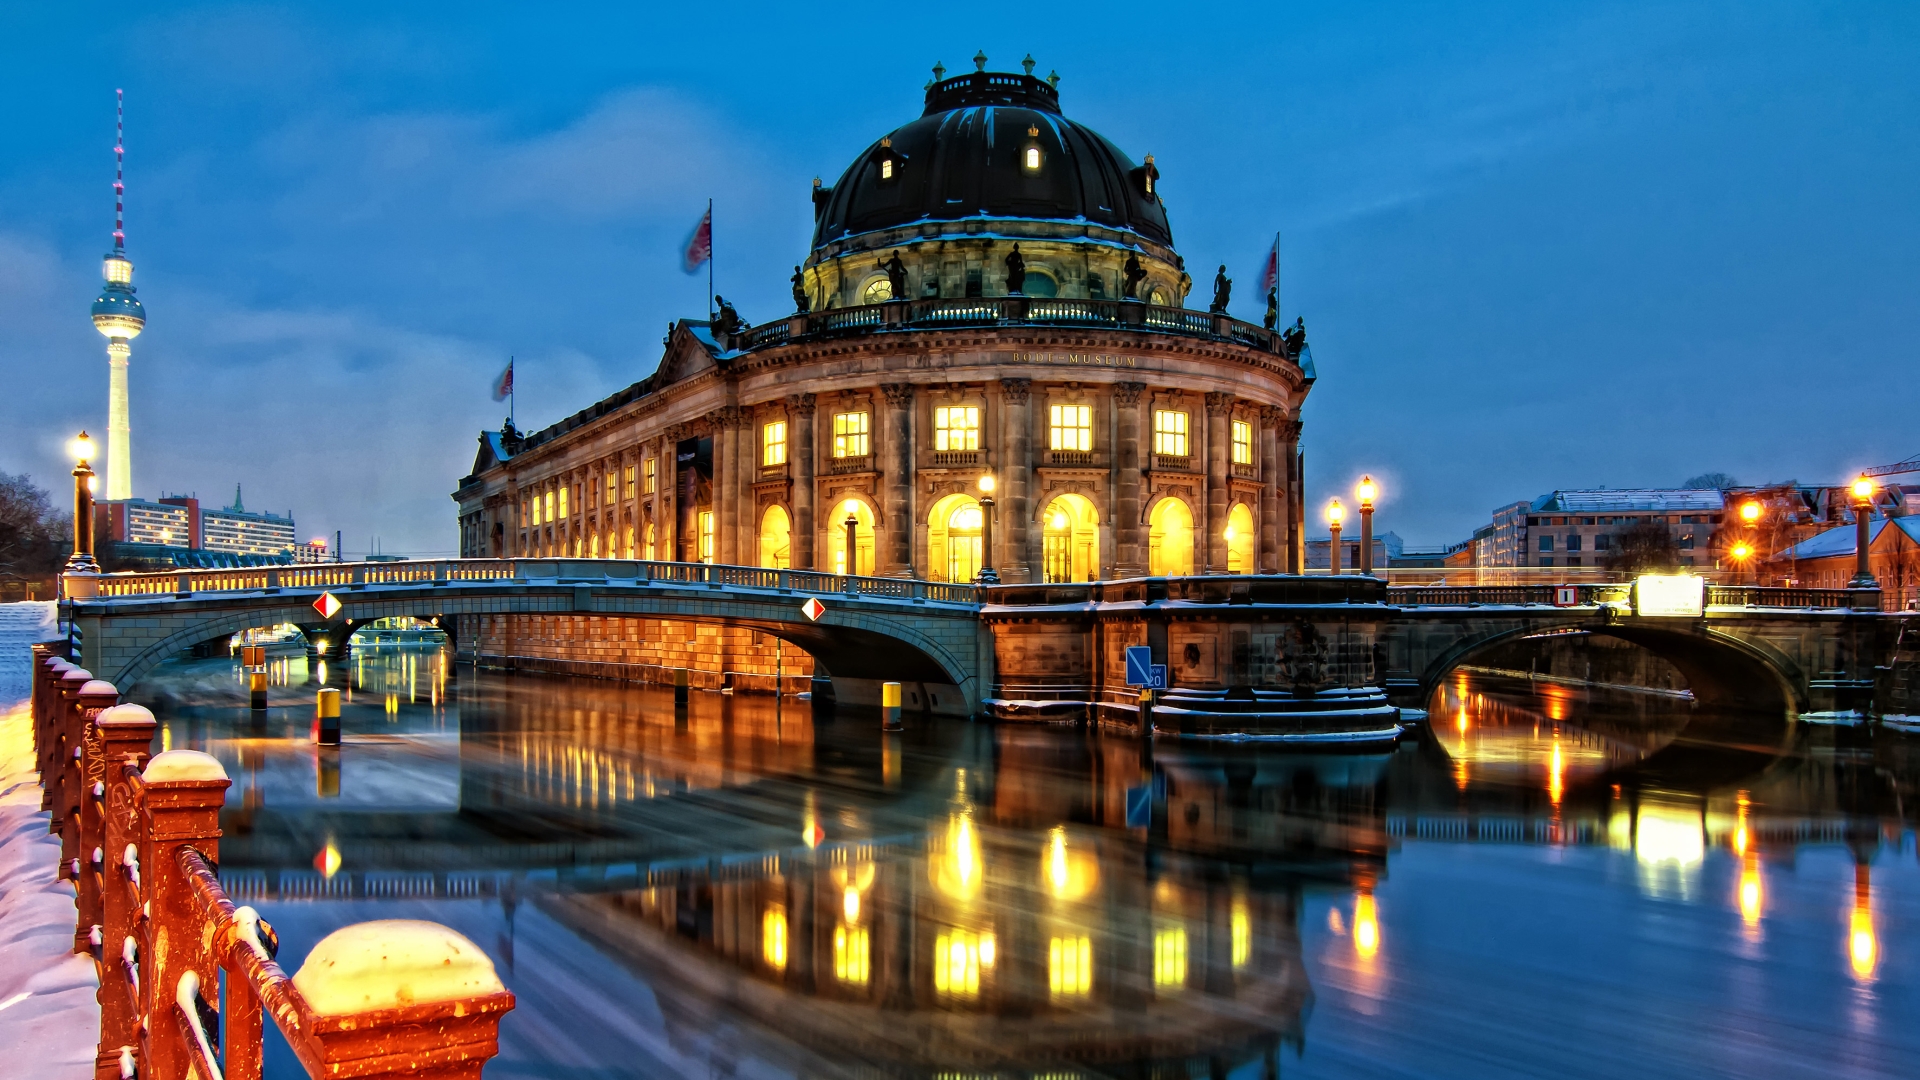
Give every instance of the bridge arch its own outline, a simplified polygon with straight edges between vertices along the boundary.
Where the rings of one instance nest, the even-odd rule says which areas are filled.
[[[924,683],[942,711],[976,711],[988,685],[979,668],[991,662],[991,649],[981,647],[971,605],[933,605],[856,595],[824,596],[826,611],[818,621],[808,619],[800,607],[806,596],[772,590],[720,589],[704,585],[551,584],[481,583],[338,594],[345,605],[334,625],[347,634],[346,619],[356,626],[384,617],[470,615],[570,615],[669,619],[746,627],[777,637],[806,651],[833,681],[841,703],[878,703],[880,682]],[[176,611],[160,621],[143,611],[84,615],[83,655],[125,692],[166,660],[206,640],[287,622],[310,628],[315,622],[308,596],[296,594],[171,602]],[[161,634],[139,623],[166,622]]]
[[[1804,711],[1808,706],[1803,673],[1791,659],[1766,643],[1699,625],[1666,626],[1645,620],[1607,621],[1585,618],[1570,618],[1562,622],[1523,621],[1462,636],[1428,662],[1418,676],[1423,707],[1453,671],[1473,655],[1519,639],[1557,632],[1579,631],[1594,636],[1610,637],[1638,645],[1672,664],[1682,674],[1697,701],[1722,708]]]

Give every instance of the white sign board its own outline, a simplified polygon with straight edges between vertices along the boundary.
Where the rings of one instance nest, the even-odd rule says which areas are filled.
[[[1702,577],[1690,574],[1664,575],[1650,574],[1637,577],[1633,590],[1633,611],[1639,616],[1697,617],[1704,614],[1705,582]]]

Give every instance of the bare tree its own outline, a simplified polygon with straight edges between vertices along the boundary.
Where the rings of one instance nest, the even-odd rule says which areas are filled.
[[[1615,547],[1602,559],[1605,569],[1636,573],[1675,569],[1681,564],[1678,544],[1665,524],[1649,520],[1639,520],[1615,536]]]
[[[47,492],[34,484],[27,474],[14,475],[0,472],[0,573],[31,579],[45,579],[58,572],[71,550],[71,515],[55,508]]]
[[[1680,486],[1690,489],[1709,489],[1724,490],[1740,486],[1739,481],[1728,473],[1715,471],[1701,474],[1689,478]]]

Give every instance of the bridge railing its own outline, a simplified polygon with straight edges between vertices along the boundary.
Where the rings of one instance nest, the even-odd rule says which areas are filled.
[[[1823,589],[1813,588],[1709,585],[1707,589],[1707,606],[1770,609],[1808,609],[1878,611],[1882,609],[1882,593],[1876,589]]]
[[[260,1080],[264,1020],[270,1016],[309,1075],[375,1078],[427,1075],[477,1078],[498,1047],[498,1022],[515,1004],[479,947],[446,927],[424,922],[378,922],[347,927],[322,940],[291,979],[275,960],[278,939],[251,908],[234,908],[219,879],[219,816],[230,781],[217,759],[188,749],[147,756],[157,723],[145,707],[117,703],[117,691],[57,655],[53,645],[35,645],[32,701],[42,780],[63,845],[59,876],[75,882],[77,921],[73,952],[92,956],[99,982],[100,1030],[94,1075],[175,1079],[192,1076]]]
[[[563,558],[559,559],[452,559],[387,562],[302,564],[285,566],[105,574],[98,578],[97,595],[104,598],[154,596],[188,597],[193,594],[288,589],[348,589],[370,585],[440,584],[482,581],[546,580],[700,584],[827,595],[853,595],[964,604],[978,603],[978,591],[972,583],[933,582],[909,578],[840,575],[813,571],[698,563]]]

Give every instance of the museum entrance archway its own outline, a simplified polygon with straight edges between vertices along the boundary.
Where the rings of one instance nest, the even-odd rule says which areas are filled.
[[[1052,500],[1042,513],[1043,561],[1046,582],[1053,583],[1092,581],[1098,576],[1099,558],[1099,514],[1091,501],[1082,495],[1067,492]]]
[[[983,562],[984,517],[982,507],[971,495],[954,492],[934,503],[928,518],[928,571],[930,579],[964,583],[972,581],[978,574]]]
[[[786,569],[790,568],[791,548],[791,524],[789,516],[784,507],[775,505],[769,507],[763,515],[759,532],[758,565],[776,569]]]
[[[875,551],[874,528],[875,519],[872,509],[864,502],[856,498],[847,498],[834,506],[826,521],[828,537],[828,559],[831,572],[838,574],[870,575],[874,573],[874,557]],[[848,561],[846,521],[850,515],[856,520],[853,559],[850,567]]]
[[[1178,498],[1168,497],[1155,504],[1149,515],[1149,574],[1153,576],[1180,576],[1193,574],[1193,516],[1185,503]]]
[[[1237,503],[1231,509],[1224,531],[1228,560],[1228,574],[1256,574],[1256,544],[1257,534],[1251,509],[1244,503]]]

